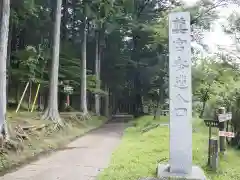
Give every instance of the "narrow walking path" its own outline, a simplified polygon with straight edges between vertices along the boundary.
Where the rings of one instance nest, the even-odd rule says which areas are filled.
[[[71,143],[65,148],[62,150],[57,152],[52,155],[32,163],[14,172],[1,177],[0,176],[0,180],[95,180],[100,171],[107,167],[112,153],[119,143],[124,129],[124,123],[110,123],[105,125],[101,128],[94,131],[82,137]]]

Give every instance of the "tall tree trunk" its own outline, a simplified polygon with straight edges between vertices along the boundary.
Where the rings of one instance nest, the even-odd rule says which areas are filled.
[[[203,104],[203,106],[200,112],[199,118],[203,118],[204,113],[207,101],[204,101]]]
[[[76,30],[76,26],[77,12],[78,7],[77,4],[77,0],[72,0],[72,7],[71,5],[72,9],[72,13],[71,15],[72,19],[71,24],[72,22],[71,35],[71,39],[72,43],[75,43],[76,37],[76,33],[77,35],[75,28]]]
[[[59,111],[62,112],[65,110],[65,103],[66,97],[65,93],[61,92],[60,91],[58,95],[59,99],[59,102],[58,107],[59,107]]]
[[[100,54],[99,43],[100,35],[99,31],[96,31],[96,50],[95,54],[96,52],[95,67],[96,83],[96,89],[99,90],[100,90],[101,86],[100,81],[100,56],[101,58]],[[96,93],[95,96],[95,109],[96,115],[100,116],[100,98],[99,93]]]
[[[1,20],[0,39],[0,52],[1,56],[0,57],[0,131],[4,138],[7,134],[6,112],[6,71],[7,59],[8,39],[9,27],[10,7],[10,0],[3,0],[2,3],[1,16]]]
[[[82,50],[81,48],[82,60],[82,70],[81,87],[81,111],[82,111],[84,115],[86,115],[88,114],[87,103],[87,70],[86,63],[87,65],[86,53],[87,35],[87,22],[86,11],[86,7],[84,7],[84,12],[83,33]]]
[[[202,118],[203,118],[204,113],[206,105],[208,98],[208,94],[210,86],[209,84],[209,87],[206,91],[202,99],[203,99],[202,104],[203,102],[203,106],[200,113],[199,117]]]
[[[107,95],[105,97],[105,110],[104,108],[105,113],[104,113],[106,117],[109,117],[109,101],[110,97],[109,99],[110,95],[109,90],[106,84],[105,86],[105,92],[107,92]]]
[[[58,81],[59,61],[60,41],[60,37],[61,17],[61,12],[62,0],[57,0],[56,6],[55,17],[54,29],[53,38],[53,43],[52,62],[52,66],[50,82],[49,97],[48,103],[48,107],[45,112],[42,118],[45,119],[49,119],[53,121],[62,125],[62,122],[59,114],[58,107]]]
[[[67,27],[68,21],[68,6],[69,8],[68,0],[63,0],[63,11],[62,15],[63,13],[62,22],[61,35],[63,40],[68,40],[67,33],[67,29],[68,31]]]
[[[138,35],[136,30],[133,30],[132,34],[133,40],[133,48],[131,53],[131,57],[132,59],[136,64],[135,73],[133,77],[134,91],[134,99],[133,110],[133,114],[137,115],[141,114],[143,110],[142,105],[141,98],[142,100],[141,91],[142,87],[141,86],[140,74],[139,67],[140,69],[139,62],[139,54],[138,49],[139,49],[138,45],[139,39],[140,37]]]
[[[10,72],[11,64],[11,49],[12,33],[12,24],[14,23],[10,22],[8,23],[10,23],[9,26],[9,30],[8,43],[7,58],[7,96],[6,94],[7,103],[8,105],[8,97],[10,89],[10,85],[9,85],[11,81],[11,76]]]
[[[44,95],[42,96],[44,96],[43,100],[44,98],[43,110],[45,111],[48,107],[48,102],[49,92],[49,88],[48,88],[44,90]]]
[[[161,95],[160,96],[158,95],[156,106],[154,110],[154,119],[155,119],[159,118],[160,114],[158,114],[159,110],[160,110],[159,105],[160,107],[161,97],[160,99]]]
[[[30,81],[29,84],[29,91],[28,104],[28,111],[31,111],[31,107],[32,95],[32,81]]]

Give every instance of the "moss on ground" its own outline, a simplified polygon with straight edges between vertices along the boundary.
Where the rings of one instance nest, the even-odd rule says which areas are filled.
[[[160,118],[160,120],[154,121],[152,116],[144,116],[131,123],[131,127],[127,128],[124,135],[121,143],[117,150],[113,153],[110,166],[102,172],[98,178],[100,180],[136,180],[142,177],[154,177],[156,174],[156,169],[158,162],[167,163],[169,158],[169,129],[165,126],[161,126],[152,129],[145,133],[142,133],[142,129],[160,122],[168,122],[167,118]],[[214,180],[240,180],[240,161],[238,161],[240,153],[239,151],[230,148],[229,147],[225,156],[220,158],[220,166],[217,173],[210,171],[206,166],[207,161],[208,131],[204,124],[201,120],[195,120],[193,126],[194,131],[193,134],[193,163],[202,167],[205,171],[209,179]]]

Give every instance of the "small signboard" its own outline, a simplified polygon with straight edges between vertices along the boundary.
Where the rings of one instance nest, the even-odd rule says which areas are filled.
[[[143,111],[145,112],[143,113],[148,113],[149,108],[147,107],[149,106],[144,106]]]
[[[219,131],[219,136],[222,136],[231,138],[235,137],[235,134],[233,132]]]
[[[224,114],[219,114],[218,117],[219,122],[222,122],[227,121],[232,119],[232,113],[228,113]]]
[[[64,88],[64,92],[70,94],[74,93],[73,92],[73,87],[68,85],[65,85]]]
[[[64,87],[64,90],[67,91],[72,91],[74,89],[72,87],[68,86]]]

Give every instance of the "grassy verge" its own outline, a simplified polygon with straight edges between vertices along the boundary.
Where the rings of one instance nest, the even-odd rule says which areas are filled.
[[[161,118],[161,120],[153,121],[151,116],[146,116],[138,119],[132,124],[133,126],[126,129],[122,142],[117,150],[114,152],[109,168],[105,169],[100,175],[98,179],[101,180],[136,180],[142,177],[155,177],[156,171],[156,167],[158,163],[167,163],[169,158],[169,129],[165,126],[161,126],[150,130],[150,131],[143,133],[140,131],[148,126],[155,123],[159,123],[159,121],[165,122],[168,120],[165,118]],[[219,169],[217,173],[212,172],[206,167],[207,159],[208,130],[204,125],[202,121],[196,120],[193,125],[194,132],[193,133],[193,163],[197,165],[202,167],[205,171],[209,179],[216,180],[236,180],[240,179],[240,161],[236,160],[239,158],[240,152],[230,148],[229,147],[225,156],[220,158]]]
[[[63,129],[57,131],[50,128],[52,126],[47,126],[43,128],[36,130],[26,132],[28,139],[24,140],[20,143],[22,147],[15,151],[4,149],[0,156],[0,174],[2,175],[19,167],[34,160],[37,160],[40,156],[49,154],[60,149],[74,139],[83,135],[87,132],[100,126],[107,120],[103,117],[95,117],[93,116],[91,120],[85,121],[78,121],[72,117],[70,112],[68,116],[64,115],[64,122],[66,123]],[[53,124],[49,121],[44,121],[40,120],[38,115],[33,113],[19,113],[17,114],[9,114],[8,122],[12,132],[17,127],[40,127],[47,124]]]

